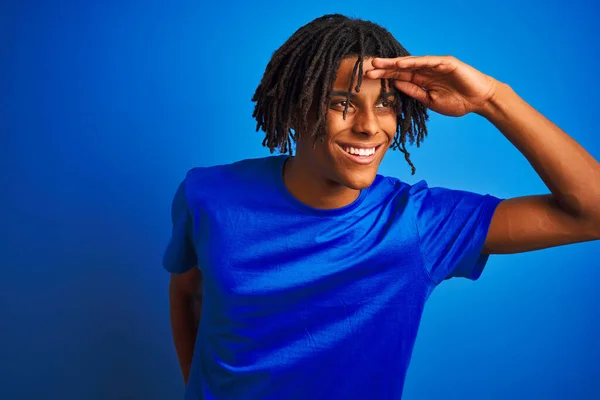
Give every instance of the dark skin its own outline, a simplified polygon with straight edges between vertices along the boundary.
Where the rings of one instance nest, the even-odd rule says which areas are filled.
[[[392,78],[397,89],[422,102],[431,110],[447,116],[459,117],[471,113],[475,113],[487,119],[522,153],[548,188],[550,193],[518,197],[505,200],[498,206],[492,220],[483,251],[487,254],[512,254],[600,239],[600,163],[570,136],[527,103],[507,85],[451,56],[411,56],[392,59],[373,59],[373,65],[377,68],[368,72],[367,76],[372,79]]]
[[[184,381],[187,384],[191,367],[197,332],[201,316],[202,306],[202,274],[200,270],[197,266],[184,273],[180,274],[171,274],[169,288],[170,317],[174,342]]]
[[[316,208],[338,208],[349,204],[357,198],[360,191],[371,184],[393,137],[396,126],[396,114],[381,107],[380,78],[393,79],[395,89],[422,102],[431,110],[447,116],[459,117],[471,113],[477,113],[491,122],[527,159],[550,190],[550,194],[532,195],[508,199],[501,202],[494,214],[483,251],[487,254],[502,254],[517,253],[600,239],[600,164],[572,138],[519,97],[509,86],[500,82],[453,57],[412,56],[393,59],[366,59],[364,65],[364,79],[360,93],[353,92],[352,110],[344,121],[341,108],[336,102],[345,100],[344,96],[334,96],[328,110],[329,121],[324,142],[314,147],[311,139],[300,135],[297,146],[297,155],[287,163],[284,173],[284,180],[289,191],[302,202]],[[347,159],[338,144],[347,142],[378,145],[376,160],[368,166],[356,164]],[[341,63],[333,88],[334,92],[347,90],[356,58],[348,58]]]
[[[331,102],[328,106],[328,117],[327,132],[324,143],[317,142],[315,148],[313,140],[300,132],[295,156],[286,163],[284,170],[284,180],[289,192],[302,202],[315,208],[330,209],[342,207],[351,203],[357,198],[361,190],[370,186],[375,178],[380,164],[392,141],[396,131],[397,119],[393,104],[395,88],[388,88],[389,94],[381,97],[381,80],[364,79],[359,92],[353,90],[345,120],[343,114],[346,96],[356,59],[355,57],[342,60],[332,90]],[[342,147],[350,145],[376,147],[375,161],[368,165],[358,165],[347,158]],[[370,59],[364,59],[364,72],[374,69]]]
[[[346,98],[346,94],[355,60],[350,59],[342,62],[333,90],[339,93],[333,95],[328,110],[327,140],[323,143],[318,143],[314,150],[312,140],[300,139],[297,145],[297,154],[287,162],[284,171],[284,180],[289,191],[301,201],[316,208],[338,208],[350,203],[356,199],[361,190],[369,186],[374,179],[379,165],[393,138],[396,130],[396,116],[392,105],[393,97],[380,98],[381,85],[379,80],[364,80],[361,90],[351,100],[346,119],[342,117]],[[197,290],[201,288],[202,274],[197,267],[183,274],[172,274],[170,284],[170,298],[173,335],[184,382],[187,383],[190,371],[198,326],[201,317],[202,293]],[[377,160],[368,166],[357,165],[348,161],[337,143],[358,143],[374,143],[379,145]],[[365,70],[370,69],[370,61],[365,61]]]
[[[477,113],[491,122],[527,159],[550,190],[550,194],[533,195],[507,199],[500,203],[493,217],[483,252],[489,254],[517,253],[600,239],[600,163],[572,138],[519,97],[512,89],[453,57],[411,57],[391,59],[366,59],[364,64],[365,78],[359,93],[353,92],[347,117],[343,118],[345,96],[356,59],[350,58],[342,61],[333,87],[332,100],[328,107],[328,124],[324,142],[313,147],[313,141],[300,133],[296,156],[287,161],[284,171],[284,181],[291,194],[304,203],[315,208],[330,209],[343,207],[356,200],[361,190],[371,185],[396,131],[396,115],[391,107],[392,97],[381,98],[380,78],[393,79],[395,89],[421,101],[431,110],[444,115],[458,117],[471,113]],[[173,333],[184,379],[187,383],[202,302],[200,269],[195,268],[181,275],[172,274],[170,290]],[[351,161],[340,146],[346,144],[378,146],[373,162],[368,165],[360,165]]]

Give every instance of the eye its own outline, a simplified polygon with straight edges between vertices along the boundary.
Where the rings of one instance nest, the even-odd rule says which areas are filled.
[[[377,108],[387,108],[394,107],[395,105],[395,101],[393,100],[382,100],[377,104]]]
[[[353,105],[347,101],[345,100],[334,100],[336,101],[332,101],[330,107],[335,110],[342,111],[348,106],[348,110],[350,113],[353,109]]]

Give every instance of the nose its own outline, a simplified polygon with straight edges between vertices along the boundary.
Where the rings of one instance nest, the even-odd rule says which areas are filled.
[[[361,110],[355,114],[354,119],[353,129],[354,133],[360,134],[362,135],[373,136],[379,133],[379,122],[377,117],[372,110]]]

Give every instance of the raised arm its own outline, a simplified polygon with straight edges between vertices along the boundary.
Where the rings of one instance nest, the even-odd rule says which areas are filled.
[[[422,102],[430,109],[444,115],[459,117],[473,112],[485,117],[524,155],[549,189],[549,194],[526,196],[505,200],[498,205],[492,220],[483,253],[517,253],[574,243],[600,239],[600,163],[572,138],[519,97],[510,87],[452,57],[402,57],[394,59],[375,59],[372,64],[377,68],[367,73],[370,79],[392,78],[397,89]]]
[[[580,145],[571,137],[537,111],[522,99],[507,85],[499,84],[493,96],[480,113],[496,126],[504,135],[527,159],[552,193],[547,195],[527,196],[504,200],[498,207],[491,224],[484,251],[488,253],[515,253],[540,249],[574,243],[600,239],[600,164]]]

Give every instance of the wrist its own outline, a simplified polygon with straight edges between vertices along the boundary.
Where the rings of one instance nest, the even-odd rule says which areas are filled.
[[[491,77],[492,81],[492,93],[486,102],[484,102],[480,108],[475,112],[478,114],[491,121],[497,120],[501,116],[505,114],[505,106],[507,102],[507,98],[513,93],[510,86]]]

